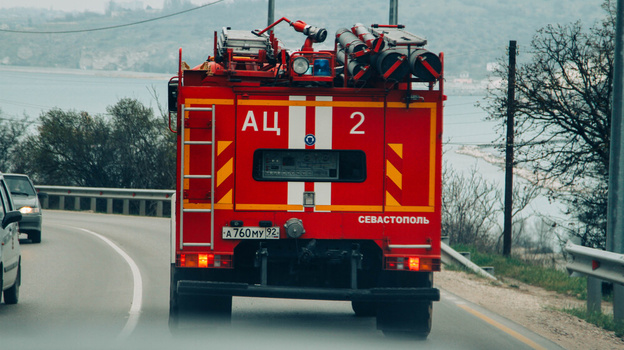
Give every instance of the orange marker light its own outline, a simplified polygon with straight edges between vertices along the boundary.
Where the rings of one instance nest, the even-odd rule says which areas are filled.
[[[208,254],[199,254],[198,259],[198,267],[202,268],[203,267],[208,267]]]
[[[420,269],[420,259],[417,257],[409,257],[409,263],[408,263],[410,272],[411,271],[419,271]]]

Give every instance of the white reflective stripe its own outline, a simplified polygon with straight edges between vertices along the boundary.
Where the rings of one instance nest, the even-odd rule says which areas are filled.
[[[331,201],[331,194],[332,182],[317,182],[314,184],[315,198],[315,205],[324,205],[328,206],[332,204]],[[314,210],[317,211],[319,210]]]
[[[210,247],[212,246],[211,243],[183,243],[183,246],[187,247]]]
[[[333,123],[332,121],[333,115],[332,113],[333,109],[330,105],[329,107],[323,106],[316,106],[315,109],[315,132],[316,140],[315,149],[332,149],[332,129]],[[318,101],[332,101],[332,96],[317,96],[316,99]]]
[[[303,205],[303,194],[305,190],[305,182],[288,182],[288,205]]]
[[[288,136],[289,140],[288,149],[305,149],[306,121],[306,106],[289,106],[289,125],[288,127],[289,131]],[[288,182],[288,200],[287,204],[292,205],[303,205],[303,193],[305,190],[305,182]],[[291,96],[288,98],[292,101],[306,101],[306,96]]]
[[[403,245],[397,244],[391,244],[387,246],[391,249],[431,249],[431,244],[413,244],[411,245],[407,244]]]
[[[289,140],[288,148],[293,149],[305,149],[306,110],[306,106],[289,106],[289,127],[288,125],[289,132],[288,136]],[[307,97],[303,96],[290,96],[290,101],[305,101]]]
[[[315,132],[316,140],[315,149],[332,149],[333,124],[333,107],[321,106],[317,106],[315,109]],[[318,182],[314,184],[315,198],[315,205],[331,205],[331,192],[332,184],[329,182]],[[317,96],[315,101],[331,101],[333,100],[332,96]]]

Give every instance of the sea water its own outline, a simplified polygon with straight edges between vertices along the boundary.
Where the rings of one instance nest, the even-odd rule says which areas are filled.
[[[121,98],[133,98],[146,105],[156,109],[157,101],[166,108],[167,94],[167,82],[171,76],[163,74],[135,73],[131,72],[111,72],[64,69],[0,66],[0,109],[2,118],[20,119],[24,116],[34,121],[43,113],[54,108],[65,110],[85,111],[93,115],[106,113],[106,108],[115,105]]]
[[[121,98],[132,98],[154,109],[155,114],[159,113],[157,109],[159,104],[166,109],[167,99],[167,82],[174,75],[126,72],[87,71],[82,70],[0,66],[0,118],[21,120],[24,116],[35,125],[39,116],[49,110],[55,108],[66,110],[85,111],[92,115],[101,114],[105,115],[107,107],[115,105]],[[466,173],[475,169],[486,180],[496,184],[501,191],[504,187],[504,156],[497,144],[501,142],[501,133],[505,133],[500,121],[487,120],[487,113],[477,104],[486,105],[485,93],[466,96],[450,94],[445,102],[443,131],[444,153],[444,161],[452,168]],[[539,196],[526,209],[524,215],[544,214],[554,217],[560,217],[562,210],[561,204],[552,203],[544,196]],[[480,150],[477,152],[466,152],[468,146]],[[520,186],[524,180],[518,179]]]

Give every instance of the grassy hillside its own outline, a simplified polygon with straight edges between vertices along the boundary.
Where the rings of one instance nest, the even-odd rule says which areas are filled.
[[[152,22],[108,30],[61,34],[29,34],[0,31],[0,65],[48,66],[87,69],[126,70],[173,73],[176,67],[178,48],[183,47],[184,58],[191,66],[201,63],[212,52],[214,32],[228,26],[234,29],[256,29],[266,27],[267,0],[231,0],[180,15]],[[548,24],[573,22],[580,19],[587,26],[605,16],[601,6],[603,0],[528,0],[524,1],[498,0],[443,0],[426,2],[402,0],[399,4],[399,22],[407,26],[407,30],[428,39],[428,49],[435,52],[445,51],[447,75],[451,76],[466,72],[477,78],[486,76],[486,64],[504,56],[508,40],[517,40],[520,48],[520,59],[526,58],[530,41],[536,30]],[[0,9],[0,30],[41,31],[49,32],[99,28],[141,21],[171,13],[180,9],[124,11],[105,14],[87,13],[68,13],[27,9]],[[388,23],[388,0],[360,1],[348,0],[340,2],[325,0],[305,2],[290,0],[276,0],[275,18],[286,17],[292,20],[301,19],[312,25],[324,27],[332,34],[341,27],[349,27],[358,21],[367,25],[374,23]],[[304,37],[284,24],[276,26],[276,33],[289,49],[296,49],[302,45]],[[334,46],[331,34],[325,48]]]

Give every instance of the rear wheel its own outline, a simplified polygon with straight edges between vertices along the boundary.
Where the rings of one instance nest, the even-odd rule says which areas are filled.
[[[375,316],[377,311],[377,307],[376,303],[370,302],[356,301],[352,301],[351,304],[352,304],[352,308],[354,312],[357,317],[371,317]]]
[[[432,321],[432,301],[389,301],[379,303],[377,309],[377,328],[383,332],[387,336],[391,336],[425,340],[431,331]],[[382,282],[384,287],[412,288],[432,288],[433,284],[433,275],[431,272],[425,273],[417,273],[398,271],[383,271],[385,272],[382,276]]]
[[[14,285],[8,289],[4,291],[4,299],[6,304],[17,304],[19,299],[19,289],[21,282],[21,265],[22,264],[18,265],[18,270],[16,279]]]
[[[37,231],[28,234],[28,238],[30,239],[32,243],[40,243],[41,241],[41,231]]]
[[[231,319],[232,301],[232,296],[189,295],[180,295],[177,290],[178,281],[193,277],[208,277],[206,276],[197,276],[189,275],[188,272],[172,267],[171,272],[170,306],[169,317],[169,324],[170,332],[175,335],[182,335],[190,332],[198,331],[206,332],[208,329],[230,324]]]
[[[204,332],[219,326],[227,325],[231,322],[232,296],[213,296],[177,295],[176,302],[170,304],[169,324],[170,332],[175,335],[185,334],[189,332],[199,331]]]
[[[380,303],[377,313],[377,328],[383,331],[386,336],[411,338],[425,340],[431,331],[432,319],[432,302],[390,302],[388,303]]]

